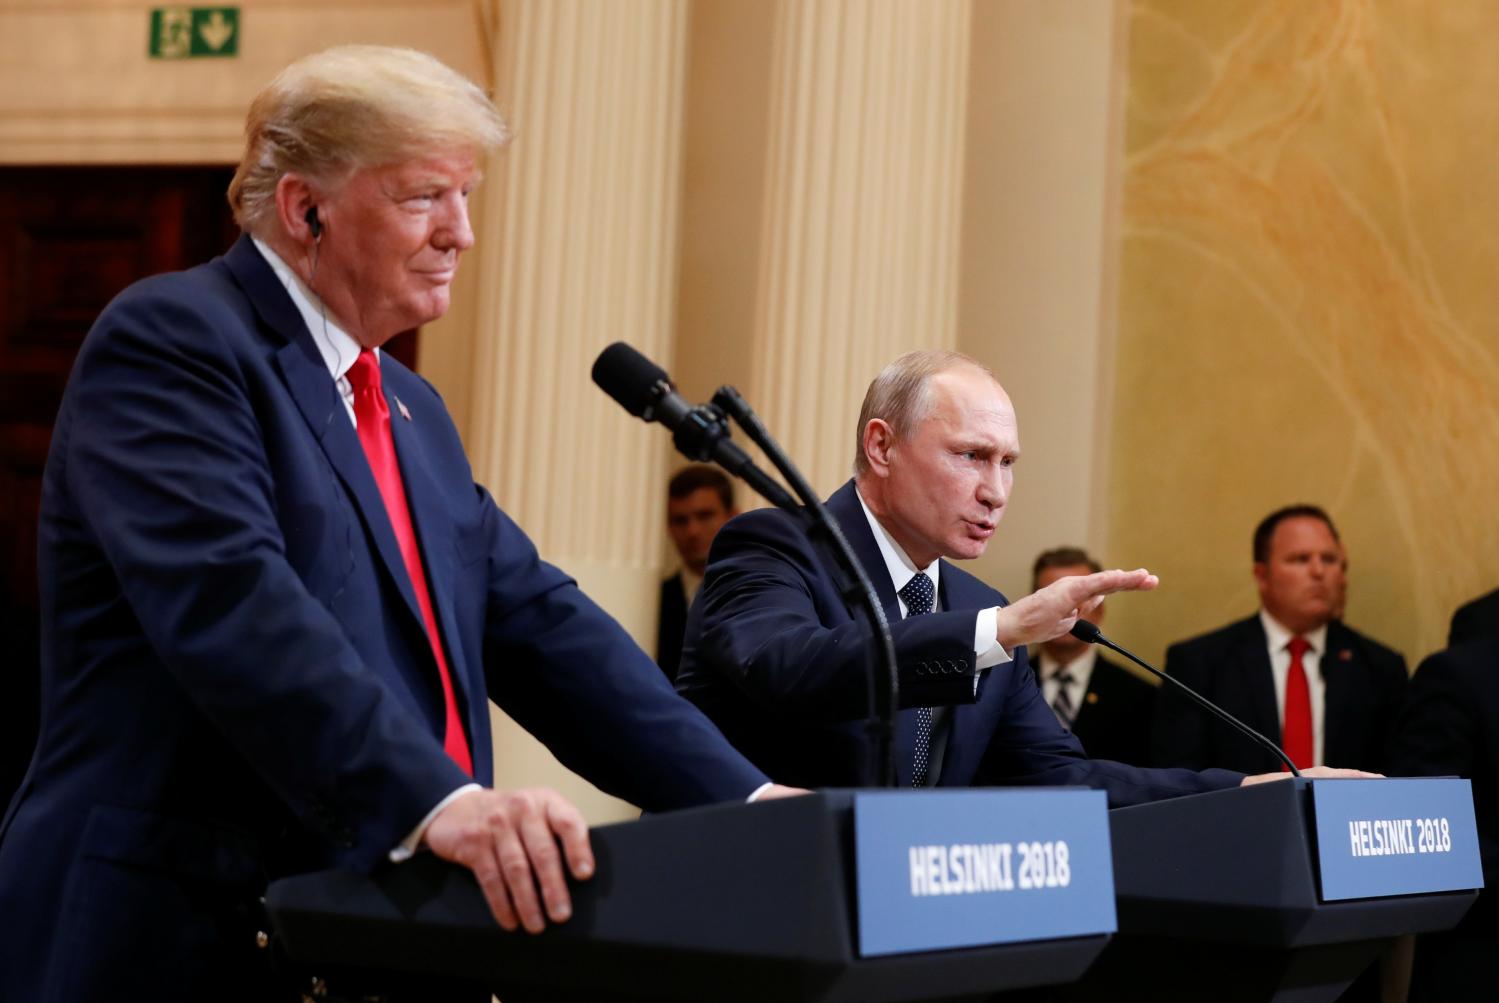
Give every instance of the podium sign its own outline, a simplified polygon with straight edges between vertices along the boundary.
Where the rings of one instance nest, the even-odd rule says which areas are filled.
[[[1315,780],[1311,782],[1322,899],[1328,901],[1474,889],[1483,886],[1470,781],[1459,779],[1390,779],[1374,780]]]
[[[859,953],[864,957],[973,946],[1113,933],[1116,927],[1112,865],[1105,793],[1095,790],[866,791],[854,795]]]

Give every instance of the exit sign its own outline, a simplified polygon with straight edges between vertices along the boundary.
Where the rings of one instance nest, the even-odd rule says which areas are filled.
[[[151,10],[150,57],[162,59],[237,57],[239,46],[240,10],[236,7],[193,8],[188,7],[165,7]]]

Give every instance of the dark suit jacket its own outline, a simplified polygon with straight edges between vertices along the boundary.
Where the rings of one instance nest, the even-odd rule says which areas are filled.
[[[1149,762],[1149,738],[1157,688],[1129,671],[1098,655],[1082,701],[1070,729],[1090,756],[1142,766]],[[1040,683],[1039,658],[1033,662]]]
[[[1494,948],[1499,948],[1499,900],[1492,889],[1499,876],[1499,638],[1485,637],[1434,654],[1422,662],[1413,678],[1395,733],[1389,766],[1392,776],[1458,776],[1471,780],[1486,889],[1453,932],[1421,937],[1418,947],[1412,999],[1447,1000],[1490,999],[1493,993],[1492,970]]]
[[[1327,650],[1320,659],[1320,670],[1326,682],[1323,761],[1330,766],[1385,772],[1389,738],[1408,682],[1404,657],[1334,620],[1327,629]],[[1169,647],[1164,670],[1278,744],[1282,736],[1266,635],[1257,614],[1219,630]],[[1212,762],[1251,773],[1270,772],[1283,768],[1276,757],[1167,686],[1160,691],[1152,735],[1152,751],[1155,764],[1192,767]]]
[[[681,572],[661,582],[656,655],[656,662],[669,680],[676,681],[681,657],[682,641],[687,621],[687,604],[682,582]]]
[[[256,248],[243,237],[225,257],[184,273],[153,277],[126,290],[104,311],[82,348],[60,410],[43,485],[40,554],[43,636],[43,727],[33,762],[0,828],[0,916],[21,917],[0,940],[0,997],[7,1000],[228,999],[257,994],[250,972],[256,899],[270,877],[330,865],[374,868],[444,795],[469,780],[442,751],[443,700],[415,598],[374,480],[342,401],[295,307]],[[428,384],[386,355],[381,371],[392,414],[395,445],[480,783],[492,780],[486,694],[574,768],[605,789],[652,810],[746,796],[766,778],[727,746],[702,715],[675,696],[647,657],[566,575],[541,561],[528,539],[475,482],[442,401]]]
[[[1453,615],[1449,636],[1449,647],[1484,637],[1499,636],[1499,589],[1461,606]]]
[[[862,719],[868,710],[865,657],[870,645],[867,629],[841,598],[830,560],[812,545],[799,519],[777,510],[758,510],[731,520],[715,538],[705,581],[690,616],[677,688],[702,708],[750,759],[783,782],[812,786],[852,786],[872,782]],[[1087,758],[1077,740],[1061,726],[1042,698],[1022,647],[1013,661],[983,671],[975,696],[973,637],[977,610],[1007,602],[997,591],[945,561],[939,574],[939,612],[900,620],[897,597],[851,482],[830,497],[828,507],[873,581],[893,630],[904,709],[898,715],[895,743],[900,783],[908,784],[915,731],[914,706],[957,704],[939,782],[942,787],[992,783],[1045,785],[1080,784],[1106,789],[1112,804],[1120,805],[1232,786],[1242,777],[1226,771],[1150,771]]]

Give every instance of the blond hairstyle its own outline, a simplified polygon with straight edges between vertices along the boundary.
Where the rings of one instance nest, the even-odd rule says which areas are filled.
[[[897,439],[908,439],[930,412],[932,404],[929,388],[930,379],[940,373],[962,367],[970,367],[994,379],[993,372],[969,356],[954,351],[936,350],[919,350],[904,354],[893,361],[871,382],[861,407],[856,432],[854,474],[857,478],[868,471],[868,463],[863,444],[864,431],[871,419],[880,418],[890,425]]]
[[[247,115],[245,152],[227,192],[237,223],[247,232],[261,236],[275,213],[275,190],[282,176],[293,171],[322,186],[335,187],[355,171],[464,147],[478,156],[508,143],[509,132],[497,109],[479,87],[430,55],[412,49],[367,45],[333,47],[290,64],[256,96]]]

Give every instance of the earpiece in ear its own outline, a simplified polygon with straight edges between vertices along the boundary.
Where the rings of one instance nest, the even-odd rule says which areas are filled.
[[[317,207],[310,207],[304,217],[310,229],[312,237],[316,241],[320,240],[322,229],[322,225],[319,219]]]

